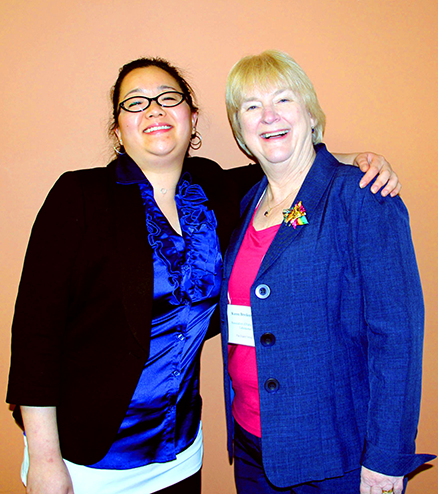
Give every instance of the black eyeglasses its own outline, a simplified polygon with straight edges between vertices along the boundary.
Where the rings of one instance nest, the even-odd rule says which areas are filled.
[[[152,101],[156,101],[159,106],[164,107],[173,107],[177,106],[183,102],[186,98],[184,94],[176,91],[170,91],[159,94],[158,96],[151,98],[144,96],[136,96],[130,97],[123,101],[119,105],[119,112],[121,108],[126,111],[135,113],[144,111],[151,105]]]

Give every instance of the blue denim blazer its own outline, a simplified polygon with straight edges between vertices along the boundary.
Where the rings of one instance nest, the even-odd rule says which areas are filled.
[[[429,455],[415,455],[415,439],[420,407],[424,307],[420,282],[410,231],[407,211],[400,198],[385,198],[358,187],[362,174],[358,169],[340,164],[322,145],[318,145],[316,158],[296,198],[306,208],[308,224],[293,228],[283,223],[264,258],[251,290],[251,302],[260,395],[263,463],[268,478],[275,486],[284,487],[342,475],[363,465],[370,469],[390,475],[405,475],[433,457]],[[227,302],[228,284],[234,261],[255,208],[267,185],[266,178],[253,187],[242,202],[243,214],[240,225],[234,232],[226,255],[221,296],[221,317],[229,455],[232,459],[233,423],[231,409],[233,391],[227,368]]]

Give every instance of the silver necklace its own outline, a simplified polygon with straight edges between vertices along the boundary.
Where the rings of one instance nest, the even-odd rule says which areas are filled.
[[[269,200],[268,195],[266,195],[267,203],[267,210],[263,211],[265,212],[263,213],[264,217],[268,217],[272,210],[276,208],[284,202],[291,194],[297,190],[297,188],[295,188],[283,199],[278,203],[275,205],[271,207],[269,205]]]

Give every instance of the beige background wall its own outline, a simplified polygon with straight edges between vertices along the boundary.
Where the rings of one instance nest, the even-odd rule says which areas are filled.
[[[438,351],[436,283],[438,272],[436,249],[438,224],[436,195],[437,183],[437,46],[438,3],[434,0],[202,0],[168,0],[164,2],[137,0],[96,0],[65,2],[54,0],[3,0],[0,6],[1,77],[0,233],[1,237],[0,396],[5,395],[9,362],[10,326],[22,262],[31,225],[51,185],[64,170],[105,165],[112,151],[105,136],[109,112],[108,95],[120,65],[139,56],[160,55],[183,67],[196,90],[202,107],[201,127],[205,143],[199,154],[218,160],[225,168],[246,163],[246,159],[236,148],[227,125],[223,101],[224,82],[229,69],[241,56],[273,47],[292,53],[312,79],[328,117],[327,144],[332,151],[373,150],[384,154],[396,168],[404,184],[403,197],[409,208],[427,306],[423,398],[418,451],[438,453],[437,399]],[[204,494],[234,493],[232,472],[226,461],[219,340],[207,343],[203,359],[203,379],[205,447]],[[23,493],[19,478],[22,445],[20,432],[11,419],[6,403],[0,406],[0,494]],[[437,464],[412,479],[409,493],[438,492]],[[388,415],[392,404],[388,396]]]

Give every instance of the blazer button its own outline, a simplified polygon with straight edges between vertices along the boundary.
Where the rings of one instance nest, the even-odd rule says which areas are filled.
[[[280,386],[279,382],[275,379],[274,378],[270,378],[268,379],[267,379],[264,385],[265,389],[268,393],[273,393],[277,392]]]
[[[267,332],[268,333],[263,334],[260,339],[262,345],[266,347],[269,347],[274,345],[276,340],[275,336],[271,333]]]
[[[269,286],[265,284],[261,284],[257,286],[255,290],[255,295],[260,299],[265,299],[270,296],[270,291],[271,291]]]

